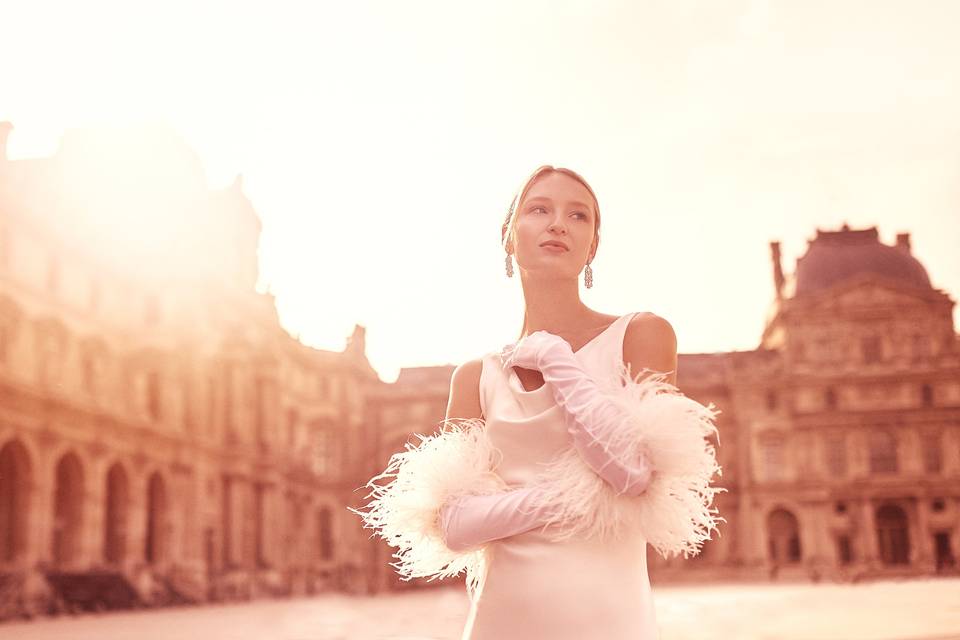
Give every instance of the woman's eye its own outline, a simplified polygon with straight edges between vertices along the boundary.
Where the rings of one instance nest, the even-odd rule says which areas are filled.
[[[545,208],[541,207],[536,207],[531,210],[533,212],[539,211],[543,211],[546,212]]]
[[[580,219],[586,220],[589,218],[588,217],[585,213],[579,212],[575,212],[575,215],[578,215],[582,218]]]

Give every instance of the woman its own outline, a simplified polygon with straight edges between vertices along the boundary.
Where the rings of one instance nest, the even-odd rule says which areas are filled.
[[[375,488],[372,512],[361,515],[401,550],[397,567],[403,574],[445,577],[466,569],[471,606],[462,639],[652,639],[658,636],[646,562],[648,541],[662,553],[695,553],[719,520],[707,507],[718,488],[709,487],[710,477],[720,470],[705,435],[717,431],[711,420],[717,414],[676,391],[676,337],[670,323],[651,312],[612,316],[591,310],[579,299],[578,274],[584,269],[587,288],[593,285],[591,263],[599,245],[600,211],[594,192],[581,176],[567,169],[542,166],[531,175],[514,198],[501,233],[510,277],[515,256],[526,303],[520,341],[454,369],[445,422],[454,427],[393,458],[386,474],[397,478],[387,489]],[[631,377],[632,370],[650,370],[646,376]],[[417,513],[407,507],[413,498]]]

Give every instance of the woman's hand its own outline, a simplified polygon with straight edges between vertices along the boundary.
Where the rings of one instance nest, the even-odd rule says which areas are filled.
[[[582,459],[619,494],[638,495],[645,491],[651,480],[654,469],[645,455],[632,456],[628,451],[620,450],[623,446],[615,433],[623,430],[622,422],[631,418],[628,412],[607,399],[597,383],[582,366],[569,344],[560,337],[541,330],[530,334],[513,345],[509,345],[500,353],[504,368],[516,366],[540,371],[558,403],[570,418],[566,427]]]
[[[514,366],[533,370],[542,371],[547,360],[548,354],[552,357],[561,354],[573,355],[572,348],[566,340],[544,330],[539,330],[528,335],[517,342],[506,345],[501,352],[501,362],[504,369]]]

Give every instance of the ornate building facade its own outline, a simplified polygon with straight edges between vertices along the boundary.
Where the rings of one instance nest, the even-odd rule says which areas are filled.
[[[958,573],[956,558],[960,545],[960,342],[952,321],[953,299],[931,285],[927,272],[912,254],[908,234],[899,234],[896,246],[881,244],[876,228],[852,230],[846,226],[836,231],[819,230],[790,275],[782,270],[779,242],[771,243],[775,294],[758,349],[739,352],[679,355],[678,385],[689,397],[718,406],[720,440],[713,439],[724,474],[715,483],[727,489],[713,503],[726,520],[698,556],[665,560],[651,550],[648,559],[651,580],[663,582],[747,579],[856,580],[877,577]],[[451,367],[404,371],[393,390],[378,457],[379,470],[411,431],[428,432],[443,419]],[[380,557],[374,573],[387,573],[378,582],[391,583],[391,571]],[[414,410],[403,414],[403,395]]]
[[[365,394],[380,382],[364,355],[364,329],[357,326],[343,353],[306,348],[281,328],[272,295],[256,292],[259,221],[238,180],[230,188],[210,191],[196,156],[167,129],[70,131],[53,157],[9,161],[5,146],[12,125],[0,122],[0,617],[77,608],[123,607],[173,602],[196,602],[355,587],[365,546],[343,506],[351,502],[358,478],[349,476],[366,454]]]

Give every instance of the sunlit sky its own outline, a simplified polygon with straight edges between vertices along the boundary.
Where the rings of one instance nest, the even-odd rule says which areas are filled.
[[[541,163],[572,167],[589,180],[599,196],[603,224],[592,289],[580,291],[587,306],[608,314],[652,310],[674,324],[681,353],[755,349],[773,293],[769,241],[782,241],[785,271],[791,272],[818,228],[879,226],[881,240],[892,245],[898,232],[910,232],[914,252],[927,269],[934,286],[960,297],[960,2],[799,1],[503,2],[53,2],[4,3],[0,58],[0,119],[14,123],[8,154],[14,158],[52,155],[63,132],[75,127],[162,121],[176,129],[201,156],[211,188],[227,186],[238,172],[264,224],[260,248],[261,288],[276,294],[283,327],[317,348],[341,350],[355,322],[367,328],[367,356],[385,382],[395,379],[400,367],[458,363],[516,340],[522,320],[521,282],[505,277],[499,231],[510,199],[526,175]]]

